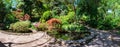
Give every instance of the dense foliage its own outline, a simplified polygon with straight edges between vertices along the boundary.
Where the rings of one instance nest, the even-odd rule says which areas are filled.
[[[75,32],[83,32],[87,30],[84,26],[88,25],[88,26],[99,29],[106,30],[111,30],[115,29],[119,30],[120,28],[120,1],[118,0],[1,0],[0,3],[0,23],[5,23],[5,25],[4,27],[8,29],[10,28],[14,31],[19,32],[25,32],[29,30],[28,28],[30,28],[41,31],[41,30],[44,31],[49,30],[51,34],[58,34],[62,32],[72,33]]]

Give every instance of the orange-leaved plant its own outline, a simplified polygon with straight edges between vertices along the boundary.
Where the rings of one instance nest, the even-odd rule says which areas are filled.
[[[59,19],[53,18],[47,21],[48,27],[48,29],[49,31],[53,29],[53,27],[54,29],[56,24],[61,24],[61,21]]]

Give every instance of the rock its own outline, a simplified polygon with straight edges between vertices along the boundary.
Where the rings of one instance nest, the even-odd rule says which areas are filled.
[[[38,32],[37,31],[37,30],[30,28],[28,29],[30,30],[34,33]]]

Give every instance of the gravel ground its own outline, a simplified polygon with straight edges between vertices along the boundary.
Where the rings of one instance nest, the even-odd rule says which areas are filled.
[[[99,31],[94,29],[91,29],[91,31],[95,31],[97,34],[96,38],[92,39],[94,40],[92,41],[86,45],[83,46],[86,47],[120,47],[120,42],[119,44],[120,40],[120,35],[113,33],[117,31],[112,31],[112,32],[100,30]]]
[[[118,35],[112,32],[112,33],[105,31],[100,30],[90,29],[90,32],[97,33],[97,34],[92,40],[91,38],[92,41],[85,43],[81,42],[83,43],[76,42],[78,43],[65,43],[68,41],[60,40],[56,40],[56,39],[51,37],[44,32],[39,32],[28,35],[16,35],[4,33],[3,34],[1,29],[0,34],[0,47],[120,47],[120,42],[119,44],[120,40],[120,35]]]

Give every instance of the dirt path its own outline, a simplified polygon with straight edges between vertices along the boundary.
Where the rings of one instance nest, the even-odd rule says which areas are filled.
[[[30,35],[13,35],[2,33],[2,30],[0,33],[0,42],[6,46],[7,47],[27,47],[25,46],[30,47],[31,47],[35,46],[39,44],[43,44],[49,40],[50,40],[51,37],[45,34],[47,33],[43,32],[40,32],[34,33]]]

